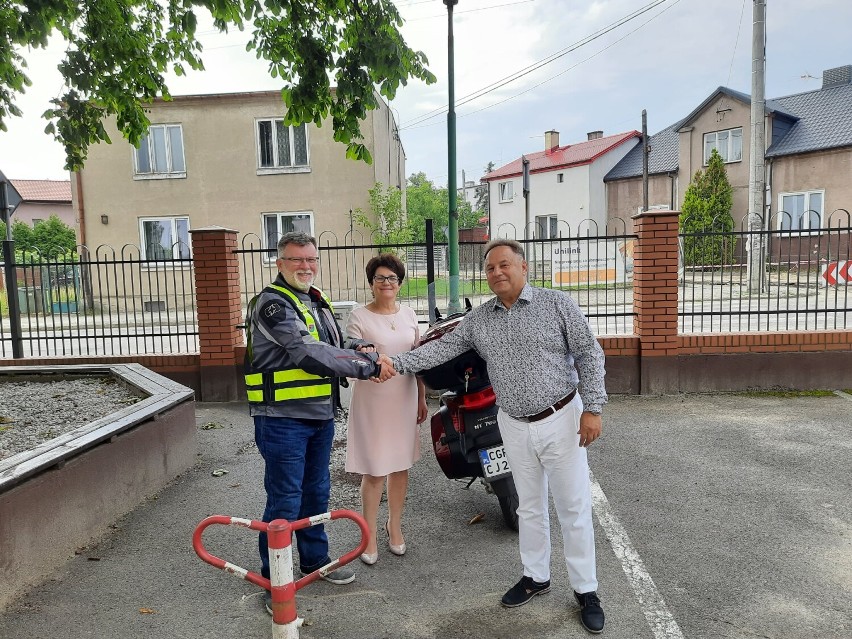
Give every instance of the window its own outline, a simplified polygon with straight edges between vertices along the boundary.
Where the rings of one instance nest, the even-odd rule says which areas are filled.
[[[268,257],[274,260],[277,256],[277,242],[284,233],[291,232],[303,232],[309,235],[313,235],[313,220],[311,212],[281,212],[277,213],[263,213],[263,234],[266,246],[269,250]]]
[[[499,202],[509,202],[513,200],[513,182],[509,181],[498,184],[499,192]]]
[[[135,152],[136,178],[169,178],[186,177],[186,172],[181,125],[153,125],[149,127],[148,135],[141,140]]]
[[[822,226],[824,199],[824,191],[810,191],[795,193],[782,193],[779,197],[779,204],[780,208],[778,216],[780,230],[819,230]]]
[[[176,217],[172,218],[140,218],[140,227],[142,260],[154,261],[180,259],[187,259],[191,257],[189,231],[189,217]]]
[[[562,173],[558,173],[557,176],[557,183],[563,183],[564,181],[564,174]]]
[[[556,215],[549,216],[536,216],[535,221],[535,235],[536,239],[552,239],[558,237],[557,224],[558,224]]]
[[[32,224],[33,228],[34,228],[40,224],[41,224],[45,221],[43,219],[33,218],[32,220]]]
[[[711,151],[715,148],[719,153],[722,159],[725,163],[740,161],[742,160],[742,127],[710,133],[704,135],[704,165],[708,164],[711,155]]]
[[[281,172],[281,169],[307,168],[309,160],[306,124],[291,126],[285,125],[283,119],[263,119],[257,121],[258,169],[272,169],[276,172]]]

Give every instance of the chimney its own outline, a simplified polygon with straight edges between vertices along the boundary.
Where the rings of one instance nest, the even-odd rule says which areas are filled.
[[[603,133],[602,129],[597,131],[587,132],[588,139],[589,141],[602,138],[603,137]]]
[[[825,70],[823,73],[823,80],[822,89],[846,85],[852,83],[852,64]]]
[[[555,130],[550,130],[545,132],[545,153],[552,153],[559,145],[559,132]]]

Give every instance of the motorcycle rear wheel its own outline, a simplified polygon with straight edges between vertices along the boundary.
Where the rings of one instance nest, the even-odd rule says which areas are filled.
[[[515,531],[518,531],[518,519],[517,510],[519,503],[518,494],[513,490],[509,495],[498,496],[498,499],[503,517],[504,521],[508,527]]]

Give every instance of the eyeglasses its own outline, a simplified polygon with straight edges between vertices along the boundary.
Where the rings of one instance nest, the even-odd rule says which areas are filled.
[[[289,262],[294,265],[299,264],[306,264],[313,265],[318,263],[319,259],[318,257],[305,257],[301,258],[293,257],[283,257],[282,259]]]
[[[380,275],[375,275],[373,279],[376,282],[381,284],[387,282],[392,284],[396,284],[399,282],[399,278],[395,275],[388,276]]]

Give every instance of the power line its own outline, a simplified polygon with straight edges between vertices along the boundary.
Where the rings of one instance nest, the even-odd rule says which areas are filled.
[[[665,8],[625,35],[588,57],[572,65],[560,72],[518,93],[497,102],[475,110],[456,116],[459,118],[468,116],[504,103],[531,91],[562,75],[601,54],[635,33],[680,2],[682,0],[675,0],[672,4]],[[400,130],[407,128],[424,128],[441,124],[442,122],[427,124],[420,124],[416,126],[405,127],[401,127]]]
[[[571,45],[509,75],[469,94],[461,98],[456,102],[456,106],[460,106],[472,101],[508,84],[568,54],[608,33],[669,0],[655,0],[649,4],[623,17],[611,24],[590,35],[585,37]],[[414,127],[434,118],[443,115],[448,111],[448,107],[442,107],[416,117],[409,123],[399,128],[402,130]]]

